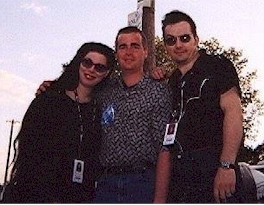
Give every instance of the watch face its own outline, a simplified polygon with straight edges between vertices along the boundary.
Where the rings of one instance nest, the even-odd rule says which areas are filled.
[[[229,167],[229,163],[224,161],[223,163],[222,161],[222,166],[227,167]]]
[[[234,169],[235,167],[235,165],[229,162],[225,161],[221,161],[221,167],[225,169]]]

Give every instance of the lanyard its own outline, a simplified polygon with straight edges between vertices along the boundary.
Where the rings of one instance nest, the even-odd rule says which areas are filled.
[[[75,101],[77,104],[78,114],[80,125],[80,134],[79,139],[78,154],[79,159],[81,155],[81,145],[83,140],[84,132],[83,118],[80,105],[78,94],[76,88],[74,91],[75,97]],[[92,129],[94,129],[95,125],[96,109],[96,100],[93,100],[93,108],[92,125]]]
[[[80,124],[80,145],[82,142],[84,130],[83,127],[84,127],[83,124],[83,120],[80,106],[79,99],[78,95],[77,90],[74,90],[75,98],[75,100],[77,104],[79,118]]]
[[[79,141],[78,152],[78,156],[80,160],[81,150],[81,146],[83,138],[84,131],[83,120],[80,106],[78,94],[76,88],[74,91],[75,97],[75,101],[77,104],[79,118],[80,124],[80,132]]]

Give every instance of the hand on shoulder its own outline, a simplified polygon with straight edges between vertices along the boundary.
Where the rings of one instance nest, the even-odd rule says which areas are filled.
[[[157,67],[153,68],[150,72],[150,75],[153,79],[158,80],[162,80],[166,79],[167,75],[166,77],[166,68],[164,67]]]
[[[43,80],[42,85],[41,83],[35,94],[36,96],[46,91],[46,89],[52,85],[52,83],[56,82],[55,81],[48,80],[44,81]]]

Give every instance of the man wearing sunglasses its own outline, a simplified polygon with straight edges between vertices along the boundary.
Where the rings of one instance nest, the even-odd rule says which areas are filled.
[[[167,52],[176,63],[177,68],[169,79],[169,84],[172,88],[174,101],[174,112],[172,117],[171,124],[175,124],[175,140],[171,143],[165,144],[159,155],[157,165],[155,198],[154,202],[159,203],[197,203],[230,202],[242,202],[242,197],[240,192],[241,186],[241,177],[236,160],[243,134],[242,121],[242,114],[240,98],[241,94],[238,76],[232,63],[222,56],[214,56],[206,54],[204,50],[198,50],[199,39],[196,30],[195,24],[191,17],[184,13],[179,11],[173,11],[165,15],[162,24],[162,28],[164,41]],[[158,68],[153,71],[154,78],[160,79],[166,77],[166,69]]]

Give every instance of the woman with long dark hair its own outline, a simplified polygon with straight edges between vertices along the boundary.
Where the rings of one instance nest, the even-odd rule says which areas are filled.
[[[99,89],[104,85],[116,64],[113,50],[107,46],[100,43],[89,42],[82,45],[70,63],[63,65],[64,70],[62,74],[58,79],[47,91],[42,93],[35,98],[30,105],[24,117],[21,129],[14,143],[17,147],[10,182],[4,195],[4,202],[25,203],[64,203],[91,202],[94,196],[95,182],[98,171],[98,155],[100,148],[100,116],[96,99],[94,96]]]

